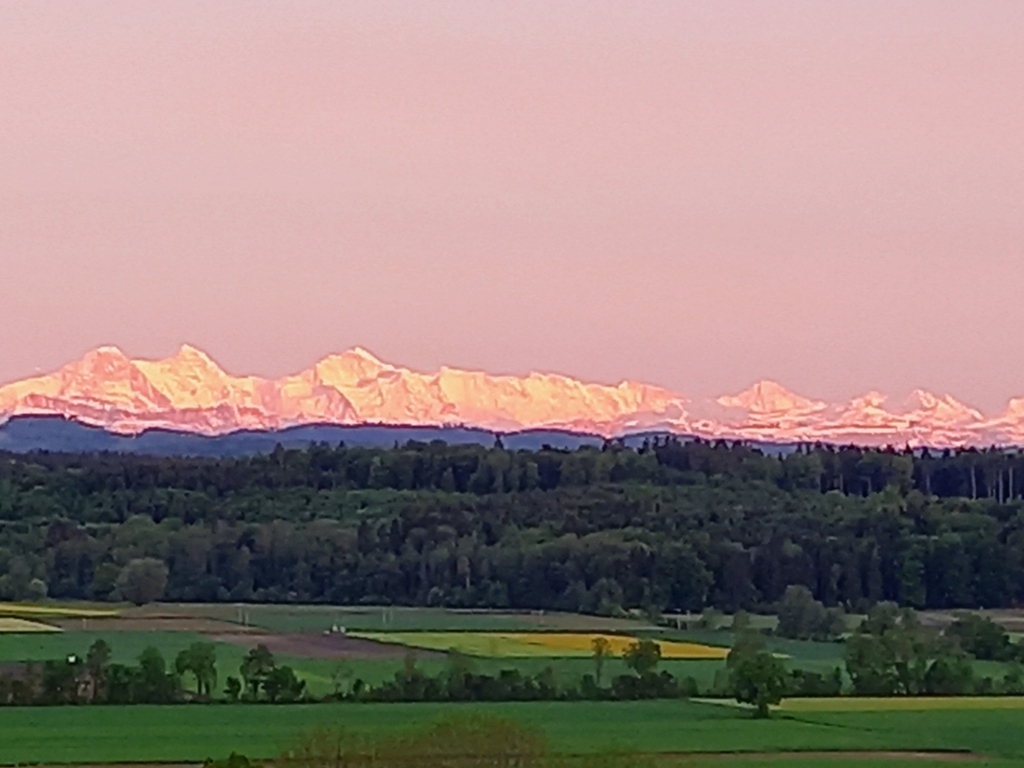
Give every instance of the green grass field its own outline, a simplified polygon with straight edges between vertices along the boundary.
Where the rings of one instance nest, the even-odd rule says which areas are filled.
[[[0,661],[40,661],[63,658],[72,653],[84,655],[90,644],[101,637],[112,647],[114,662],[134,664],[142,650],[149,645],[159,648],[169,663],[173,663],[176,654],[193,642],[207,640],[203,635],[190,632],[160,631],[68,631],[54,634],[0,634]],[[558,658],[537,657],[518,659],[472,659],[471,666],[475,672],[493,674],[513,666],[525,674],[535,675],[550,665],[555,672],[556,680],[563,684],[576,684],[584,674],[594,674],[594,663],[588,658]],[[313,695],[326,695],[333,691],[332,674],[342,661],[283,656],[277,656],[278,663],[291,665],[307,683],[307,687]],[[391,677],[404,666],[402,659],[351,659],[342,663],[352,672],[351,679],[358,678],[374,686]],[[711,683],[722,662],[715,660],[666,660],[659,666],[682,679],[692,675],[704,687]],[[239,675],[238,668],[247,650],[244,646],[217,642],[218,692],[228,675]],[[442,659],[422,659],[417,662],[425,673],[436,675],[446,670],[447,662]],[[629,671],[621,659],[611,658],[605,662],[604,673],[608,679]]]
[[[304,731],[316,726],[341,727],[369,735],[385,735],[459,713],[481,713],[510,718],[545,731],[553,750],[574,755],[609,748],[683,756],[661,761],[665,765],[710,766],[867,766],[939,766],[966,757],[952,753],[944,758],[886,756],[887,751],[969,750],[972,764],[1024,768],[1024,698],[966,698],[786,700],[770,721],[754,721],[746,710],[719,702],[551,702],[491,704],[390,704],[113,706],[0,708],[0,764],[34,763],[183,762],[224,756],[235,749],[254,757],[273,757],[288,748]],[[558,614],[523,614],[426,609],[342,608],[322,606],[155,605],[121,610],[132,618],[193,616],[254,625],[272,632],[320,632],[336,624],[355,631],[423,632],[452,631],[537,631],[614,632],[726,646],[733,640],[729,631],[655,629],[639,621]],[[102,618],[88,619],[89,632],[76,628],[56,633],[0,633],[0,661],[48,660],[83,653],[99,637],[111,645],[115,662],[134,663],[146,645],[160,648],[168,662],[192,642],[211,639],[201,632],[104,628]],[[278,663],[292,666],[315,696],[332,692],[332,675],[343,665],[354,678],[376,685],[404,667],[401,658],[334,660],[278,655]],[[551,666],[560,685],[573,685],[595,668],[592,659],[538,656],[529,658],[472,658],[473,670],[491,675],[511,666],[531,675]],[[827,672],[843,663],[843,644],[768,639],[768,647],[787,656],[788,666]],[[724,664],[721,660],[663,660],[660,666],[680,679],[691,676],[706,688]],[[217,641],[218,692],[228,675],[236,675],[247,646]],[[417,662],[424,672],[435,676],[446,670],[447,660],[434,656]],[[605,680],[628,671],[622,659],[610,658],[604,665]],[[1002,675],[1004,665],[978,661],[979,674]],[[845,752],[876,752],[856,758]],[[743,752],[748,755],[700,755]]]
[[[450,704],[314,705],[203,705],[108,707],[0,708],[0,763],[80,763],[193,761],[238,750],[255,757],[273,757],[289,747],[306,730],[316,726],[341,727],[369,735],[381,735],[433,721],[454,713],[488,714],[512,719],[545,731],[555,752],[585,753],[608,748],[658,753],[904,750],[967,750],[992,757],[1024,759],[1024,713],[1021,709],[827,712],[784,713],[764,722],[752,719],[746,711],[716,705],[677,701],[615,703],[587,702],[454,705]]]
[[[957,711],[974,710],[994,710],[1007,709],[1020,711],[1024,725],[1024,696],[978,696],[938,697],[918,696],[916,697],[891,697],[885,698],[867,697],[817,698],[800,698],[784,700],[778,709],[784,712],[860,712],[907,711],[918,710],[922,711],[945,710]]]

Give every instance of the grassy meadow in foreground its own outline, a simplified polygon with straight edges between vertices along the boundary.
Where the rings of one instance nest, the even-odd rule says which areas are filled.
[[[899,710],[904,711],[921,711],[944,710],[960,711],[971,710],[1019,710],[1022,714],[1022,728],[1024,728],[1024,696],[948,696],[940,697],[916,696],[914,697],[849,697],[827,698],[796,698],[784,700],[778,709],[783,712],[872,712]]]
[[[890,750],[967,750],[988,756],[1024,759],[1024,740],[1020,737],[1024,714],[1020,709],[967,709],[818,712],[784,712],[765,722],[752,719],[748,712],[732,707],[681,701],[648,701],[644,702],[547,702],[499,704],[261,705],[0,708],[0,763],[85,763],[197,761],[239,750],[253,757],[271,757],[290,747],[307,730],[314,727],[343,727],[355,733],[378,736],[455,714],[484,714],[506,718],[544,730],[554,751],[579,754],[608,749],[659,753]]]

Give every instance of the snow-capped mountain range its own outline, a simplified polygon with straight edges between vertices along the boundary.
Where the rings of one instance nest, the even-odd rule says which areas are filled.
[[[499,431],[550,428],[612,436],[655,429],[691,435],[780,442],[816,441],[873,445],[1024,445],[1024,397],[1011,400],[1003,414],[989,417],[949,396],[916,390],[906,402],[894,403],[877,391],[843,403],[829,403],[797,395],[773,381],[763,381],[742,392],[702,403],[657,386],[629,381],[613,386],[584,382],[562,375],[533,373],[521,378],[444,367],[428,374],[385,363],[361,347],[326,357],[307,370],[275,380],[228,374],[202,351],[186,344],[172,357],[158,361],[130,359],[116,347],[100,347],[53,373],[0,386],[0,419],[26,415],[56,415],[121,434],[136,434],[153,427],[214,436],[240,430],[271,430],[306,424],[394,424],[420,426],[463,425]]]

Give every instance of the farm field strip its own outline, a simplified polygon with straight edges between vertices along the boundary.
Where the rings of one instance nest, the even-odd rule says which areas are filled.
[[[82,608],[70,606],[27,604],[22,603],[0,602],[0,616],[13,616],[83,618],[95,618],[114,617],[118,615],[120,611],[109,609]]]
[[[43,623],[20,618],[0,616],[0,633],[55,633],[63,631],[59,628]]]
[[[520,633],[482,632],[412,632],[374,633],[352,632],[350,636],[378,642],[396,644],[433,651],[457,650],[468,655],[497,658],[564,657],[590,657],[593,653],[593,641],[602,637],[608,642],[610,656],[621,656],[637,638],[629,636],[586,633],[542,632]],[[696,643],[659,640],[659,645],[663,659],[725,659],[730,649]]]
[[[633,632],[655,630],[654,626],[642,621],[554,612],[376,606],[340,606],[320,604],[294,605],[289,604],[229,603],[160,603],[122,611],[124,617],[141,618],[156,615],[214,619],[275,632],[317,632],[329,630],[336,625],[350,630],[373,632],[396,631],[495,631],[506,632],[539,631],[590,632]]]
[[[83,629],[151,629],[211,632],[241,631],[283,633],[320,633],[339,627],[361,632],[481,632],[526,633],[539,632],[633,634],[656,631],[657,627],[643,621],[543,611],[511,611],[371,606],[285,605],[254,603],[153,603],[142,607],[119,605],[108,608],[100,604],[71,605],[0,602],[0,616],[30,618],[52,618],[63,622],[65,629],[78,628],[69,623],[76,619],[103,620],[101,624],[87,624]]]

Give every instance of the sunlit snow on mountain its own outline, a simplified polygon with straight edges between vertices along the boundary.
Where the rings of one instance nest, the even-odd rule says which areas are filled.
[[[275,380],[228,374],[203,351],[185,344],[173,357],[157,361],[130,359],[117,347],[103,346],[53,373],[0,386],[0,417],[53,414],[122,434],[136,434],[153,427],[214,436],[240,430],[271,430],[307,424],[440,426],[460,425],[500,431],[553,428],[613,436],[654,429],[707,437],[782,442],[818,441],[838,443],[948,446],[1024,444],[1024,397],[1011,400],[1003,414],[989,417],[949,396],[917,390],[904,402],[895,402],[880,392],[870,392],[844,403],[829,403],[793,393],[775,381],[763,381],[742,392],[702,403],[657,386],[629,381],[612,386],[585,382],[557,374],[532,373],[521,378],[444,367],[429,374],[385,363],[361,347],[324,358],[307,370]]]

